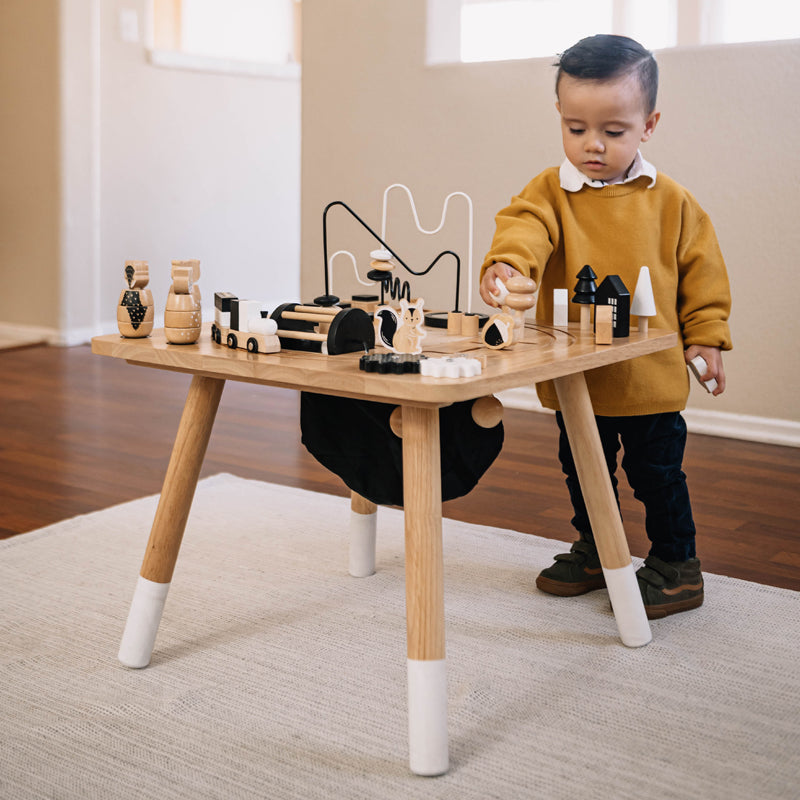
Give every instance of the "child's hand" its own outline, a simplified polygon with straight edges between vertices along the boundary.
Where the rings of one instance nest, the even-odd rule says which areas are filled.
[[[712,393],[715,396],[722,394],[726,387],[726,381],[723,367],[721,351],[718,347],[691,345],[684,353],[685,360],[687,364],[694,358],[699,355],[705,360],[707,367],[705,375],[700,376],[702,381],[706,381],[713,378],[717,381],[717,386]]]
[[[505,263],[500,262],[496,262],[488,267],[483,276],[480,286],[480,295],[486,304],[493,307],[499,307],[498,297],[500,293],[500,289],[495,281],[499,279],[504,282],[513,277],[521,275],[516,269]]]

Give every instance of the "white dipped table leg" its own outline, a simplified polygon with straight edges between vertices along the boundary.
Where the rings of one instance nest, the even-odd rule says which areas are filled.
[[[441,477],[439,434],[439,412],[437,408],[403,406],[402,411],[407,637],[409,738],[409,766],[415,774],[430,776],[443,774],[449,769],[444,614]]]
[[[638,585],[633,564],[631,563],[626,566],[614,569],[603,569],[610,601],[621,638],[624,644],[629,647],[639,647],[647,644],[653,639]]]
[[[349,574],[354,577],[368,577],[375,573],[376,530],[377,526],[377,505],[353,492],[351,496],[351,512],[349,532],[350,536],[349,547]]]
[[[449,767],[449,755],[447,725],[447,687],[446,660],[421,660],[407,659],[408,679],[409,764],[412,772],[422,776],[436,776],[446,773]]]
[[[554,382],[579,480],[612,604],[620,637],[625,646],[639,647],[647,644],[652,638],[641,595],[638,587],[620,514],[605,460],[585,378],[582,372],[557,378]]]
[[[150,662],[155,641],[170,583],[157,583],[139,576],[120,646],[118,657],[120,662],[127,667],[138,668],[146,667]]]

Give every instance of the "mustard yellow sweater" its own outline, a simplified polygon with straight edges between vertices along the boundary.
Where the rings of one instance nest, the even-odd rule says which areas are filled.
[[[659,172],[654,187],[645,176],[625,184],[567,192],[560,187],[558,168],[548,169],[535,178],[496,217],[496,234],[481,269],[481,276],[493,262],[504,262],[535,280],[540,288],[536,316],[539,322],[552,324],[554,288],[567,288],[571,301],[579,270],[588,263],[601,281],[606,275],[618,274],[633,296],[640,267],[649,266],[657,313],[650,326],[678,331],[679,343],[675,348],[586,372],[586,376],[595,414],[606,416],[627,416],[683,410],[689,395],[689,380],[683,352],[691,344],[732,348],[728,320],[731,302],[727,272],[711,221],[692,195],[675,181]],[[559,409],[552,381],[536,386],[543,406]],[[579,319],[579,305],[569,302],[570,321]]]

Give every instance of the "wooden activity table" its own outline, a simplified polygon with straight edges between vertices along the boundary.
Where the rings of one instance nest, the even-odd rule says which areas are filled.
[[[667,349],[677,344],[676,333],[656,329],[615,340],[609,345],[596,345],[591,331],[583,332],[576,323],[562,329],[527,324],[524,339],[503,350],[488,350],[477,341],[430,331],[423,343],[425,355],[433,357],[461,352],[485,360],[481,376],[453,379],[371,373],[359,370],[359,352],[334,356],[287,350],[264,356],[213,344],[207,325],[198,343],[186,345],[168,344],[162,329],[137,340],[109,334],[92,339],[92,352],[138,365],[186,373],[192,377],[118,655],[124,665],[140,669],[149,663],[201,467],[226,380],[233,380],[394,404],[401,406],[404,496],[408,687],[409,757],[411,771],[421,775],[442,775],[449,767],[447,720],[439,412],[441,407],[553,378],[583,490],[620,637],[625,646],[638,647],[652,639],[602,450],[583,373],[594,368]],[[375,507],[354,495],[352,513],[375,517]]]

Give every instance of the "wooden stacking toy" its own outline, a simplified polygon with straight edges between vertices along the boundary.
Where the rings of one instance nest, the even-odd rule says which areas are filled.
[[[149,282],[148,261],[126,261],[124,273],[128,288],[121,291],[117,311],[117,320],[120,333],[125,338],[145,338],[151,333],[154,323],[154,304],[151,291],[146,288]]]
[[[172,285],[169,291],[165,308],[164,327],[167,342],[174,344],[190,344],[198,341],[202,323],[200,291],[196,284],[200,274],[200,260],[191,260],[173,260],[171,268]]]

